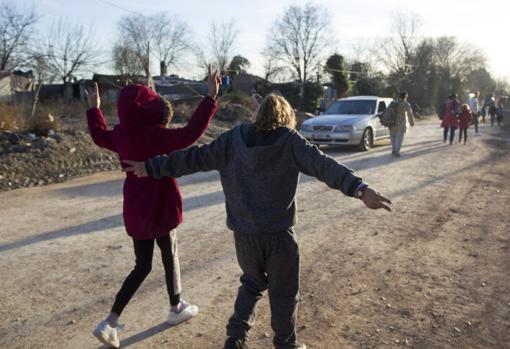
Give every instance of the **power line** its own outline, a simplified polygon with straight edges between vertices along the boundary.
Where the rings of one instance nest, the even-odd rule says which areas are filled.
[[[106,0],[98,0],[98,1],[114,7],[121,10],[132,13],[137,15],[141,15],[140,13],[136,12],[120,6],[110,1]]]

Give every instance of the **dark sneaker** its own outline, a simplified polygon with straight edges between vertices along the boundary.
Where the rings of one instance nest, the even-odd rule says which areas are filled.
[[[233,337],[229,337],[226,341],[223,349],[248,349],[245,340],[239,338]],[[303,348],[306,349],[306,348],[307,347]]]

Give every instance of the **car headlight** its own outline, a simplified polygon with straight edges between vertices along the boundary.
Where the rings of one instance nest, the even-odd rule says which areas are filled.
[[[334,132],[341,133],[352,132],[354,130],[354,126],[350,125],[344,125],[342,126],[336,126],[333,131]]]
[[[301,125],[300,130],[303,131],[313,131],[313,129],[312,125],[308,125],[305,124]]]

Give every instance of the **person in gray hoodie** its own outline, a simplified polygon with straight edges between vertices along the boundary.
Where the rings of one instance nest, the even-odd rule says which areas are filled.
[[[148,176],[159,178],[163,176],[178,177],[200,171],[218,170],[225,195],[225,202],[227,214],[227,225],[234,233],[237,258],[242,271],[241,282],[234,308],[234,313],[228,321],[225,349],[240,349],[247,348],[248,333],[254,322],[255,308],[264,291],[268,289],[271,312],[271,323],[274,333],[273,343],[276,349],[298,348],[305,349],[306,345],[296,343],[296,322],[299,297],[299,250],[293,227],[296,223],[296,190],[300,173],[315,177],[334,189],[340,190],[344,195],[361,199],[368,208],[390,210],[390,201],[365,183],[348,168],[320,151],[317,147],[311,144],[295,130],[296,121],[293,109],[283,97],[272,94],[266,97],[260,106],[255,122],[238,126],[222,134],[208,145],[196,146],[167,155],[154,157],[145,162],[124,161],[128,166],[123,169],[140,177]]]

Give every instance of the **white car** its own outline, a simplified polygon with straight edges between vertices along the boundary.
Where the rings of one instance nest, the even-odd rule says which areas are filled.
[[[361,150],[367,151],[373,146],[374,141],[386,138],[389,138],[389,129],[380,123],[380,117],[392,101],[392,98],[383,98],[375,96],[357,96],[340,99],[335,102],[322,114],[308,120],[304,121],[300,128],[300,133],[312,143],[318,145],[358,145]]]

